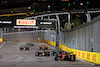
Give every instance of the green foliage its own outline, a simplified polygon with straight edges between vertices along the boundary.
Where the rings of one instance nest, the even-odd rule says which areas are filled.
[[[76,25],[74,26],[78,26],[82,24],[83,23],[82,19],[78,18],[75,18],[72,22]]]

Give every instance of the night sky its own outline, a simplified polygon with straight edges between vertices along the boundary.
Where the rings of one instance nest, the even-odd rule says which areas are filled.
[[[84,7],[93,8],[100,8],[100,0],[72,0],[61,2],[61,0],[49,0],[44,2],[40,0],[39,1],[37,0],[0,0],[0,7],[1,5],[0,9],[7,9],[12,8],[25,7],[30,6],[34,3],[43,3],[51,4],[56,11],[57,10],[59,9],[60,10],[61,9],[62,11],[62,8],[65,8],[66,10],[71,9],[72,11],[73,8],[78,9],[83,9],[79,7],[81,2],[86,6]],[[87,1],[89,1],[89,3],[87,6]],[[68,3],[70,3],[70,7],[69,8]],[[53,2],[54,4],[53,6],[52,4]],[[40,5],[42,7],[40,4],[37,5],[39,6]],[[44,7],[47,6],[46,4]],[[75,2],[75,4],[72,3]],[[39,8],[40,7],[38,7],[38,8]],[[56,8],[55,9],[55,7],[56,7]],[[57,8],[57,7],[58,7],[59,8]]]

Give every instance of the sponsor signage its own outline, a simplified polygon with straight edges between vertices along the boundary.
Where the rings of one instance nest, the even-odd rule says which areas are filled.
[[[56,24],[55,26],[56,22],[46,21],[37,21],[37,26],[38,24],[39,28],[56,28]]]
[[[11,24],[13,22],[11,21],[0,21],[0,24]]]
[[[50,25],[54,23],[51,22],[40,22],[41,25]]]
[[[7,27],[13,27],[14,24],[15,26],[15,19],[17,18],[13,17],[8,17],[10,18],[6,17],[1,17],[0,20],[0,28]]]
[[[0,21],[0,28],[5,27],[12,27],[13,26],[13,22],[11,21]]]
[[[36,25],[36,20],[31,20],[21,19],[17,19],[16,21],[16,25]]]

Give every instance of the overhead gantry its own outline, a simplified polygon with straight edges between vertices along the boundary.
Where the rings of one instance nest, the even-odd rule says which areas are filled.
[[[78,13],[85,13],[85,14],[87,18],[87,22],[88,24],[91,20],[91,17],[89,13],[91,13],[91,11],[89,12],[88,10],[87,12],[81,11],[72,11],[70,12],[59,12],[47,14],[35,16],[24,18],[25,19],[36,19],[40,18],[42,20],[53,20],[49,18],[51,17],[49,16],[56,16],[57,23],[56,24],[56,29],[57,35],[56,36],[57,38],[56,43],[60,41],[60,20],[59,15],[67,15],[68,17],[68,23],[70,23],[71,19],[70,21],[71,15],[71,14]],[[42,18],[44,17],[49,17],[46,19]]]

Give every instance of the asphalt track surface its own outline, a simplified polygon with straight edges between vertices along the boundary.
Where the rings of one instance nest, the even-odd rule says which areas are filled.
[[[28,51],[29,50],[23,51],[24,50],[20,51],[19,48],[20,46],[26,44],[26,42],[7,42],[9,43],[5,43],[1,49],[0,47],[0,67],[91,67],[89,66],[94,67],[100,67],[100,66],[94,65],[89,63],[83,62],[79,60],[73,61],[75,62],[69,61],[56,61],[54,60],[54,56],[52,56],[46,57],[48,56],[44,57],[39,57],[35,56],[35,53],[37,49],[37,46],[42,45],[40,44],[47,45],[49,48],[48,52],[49,51],[51,51],[55,48],[53,47],[43,43],[34,43],[35,46],[30,46],[30,50]]]

